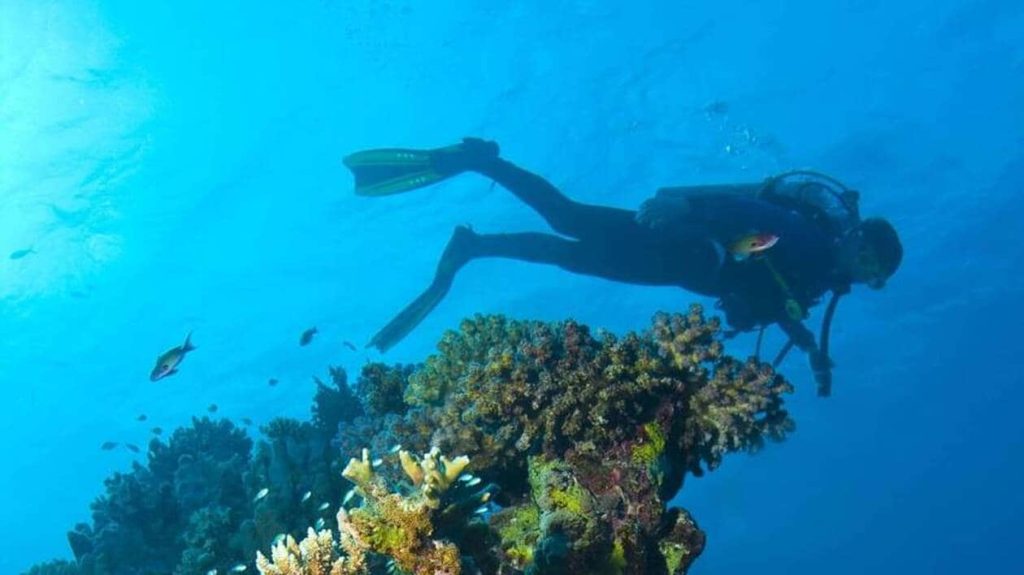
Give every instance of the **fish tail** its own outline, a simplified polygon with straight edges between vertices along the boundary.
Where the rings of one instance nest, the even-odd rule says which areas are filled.
[[[182,347],[182,354],[187,353],[198,348],[191,343],[191,337],[193,332],[190,330],[187,335],[184,343]]]

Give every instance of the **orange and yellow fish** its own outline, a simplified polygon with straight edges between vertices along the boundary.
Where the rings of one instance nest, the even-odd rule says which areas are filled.
[[[733,242],[729,247],[729,252],[737,261],[741,261],[767,250],[774,246],[779,240],[779,236],[769,233],[752,233],[744,236]]]

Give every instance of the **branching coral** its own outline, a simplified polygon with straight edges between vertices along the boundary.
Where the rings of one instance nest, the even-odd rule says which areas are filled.
[[[373,552],[390,556],[398,568],[411,573],[460,573],[460,559],[458,549],[450,543],[433,538],[435,518],[433,513],[441,507],[442,497],[457,479],[469,462],[467,457],[459,457],[449,460],[434,449],[418,460],[404,450],[398,453],[402,467],[414,487],[412,492],[405,496],[390,490],[385,482],[376,476],[367,451],[363,450],[361,459],[352,459],[342,474],[355,483],[365,503],[346,518],[349,529],[357,540],[364,541]]]
[[[341,556],[338,551],[331,530],[316,531],[309,527],[306,537],[298,543],[290,534],[272,547],[270,560],[261,553],[257,552],[256,566],[261,575],[356,575],[366,573],[365,554],[362,548],[347,545],[343,534],[342,545],[348,552],[347,556]],[[344,509],[339,514],[338,523],[343,525]]]
[[[433,450],[418,459],[404,451],[400,452],[402,467],[414,487],[406,496],[392,489],[375,471],[367,449],[362,451],[361,458],[352,458],[342,473],[355,484],[364,503],[350,512],[343,506],[338,511],[339,538],[337,544],[345,554],[339,554],[331,530],[309,531],[306,538],[299,544],[290,536],[273,547],[270,560],[258,552],[257,567],[262,575],[355,575],[369,572],[369,554],[389,556],[393,569],[412,574],[460,575],[462,560],[458,548],[452,543],[434,537],[436,525],[441,519],[443,497],[455,483],[469,462],[467,457],[458,457],[450,460]]]

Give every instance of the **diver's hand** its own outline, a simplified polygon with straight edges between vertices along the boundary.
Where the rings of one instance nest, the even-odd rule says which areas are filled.
[[[825,355],[817,350],[813,350],[808,353],[810,366],[817,386],[817,394],[821,397],[827,397],[831,395],[832,377],[832,372],[833,362]]]

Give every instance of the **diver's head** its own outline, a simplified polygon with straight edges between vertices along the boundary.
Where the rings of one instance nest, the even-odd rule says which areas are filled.
[[[873,289],[879,289],[884,287],[886,280],[894,274],[902,261],[903,249],[897,233],[889,222],[881,218],[867,218],[851,230],[841,241],[839,258],[841,268],[853,283],[862,283]]]

